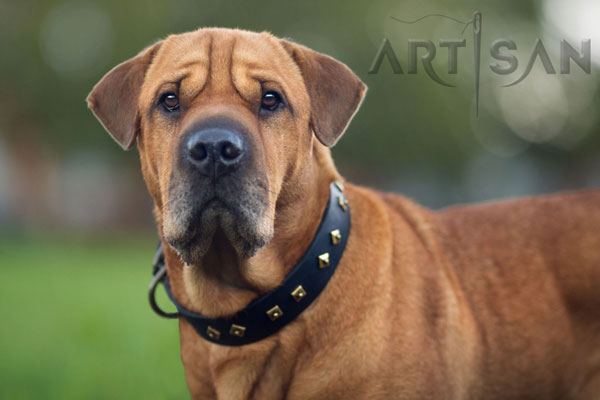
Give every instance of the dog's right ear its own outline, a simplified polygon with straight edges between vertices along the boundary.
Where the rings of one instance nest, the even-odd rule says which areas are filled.
[[[103,77],[94,87],[87,98],[88,106],[110,135],[126,150],[130,149],[135,143],[138,129],[138,100],[146,72],[161,44],[159,42],[142,51],[136,56],[116,66]]]

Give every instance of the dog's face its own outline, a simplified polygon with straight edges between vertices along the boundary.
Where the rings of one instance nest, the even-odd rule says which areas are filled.
[[[331,58],[268,34],[225,29],[202,29],[168,37],[110,71],[94,88],[88,98],[89,106],[111,135],[126,149],[132,147],[137,138],[145,181],[156,205],[160,229],[164,238],[181,256],[186,263],[193,264],[206,253],[216,233],[225,236],[241,257],[249,257],[268,243],[273,234],[276,205],[287,180],[306,164],[315,146],[332,146],[342,134],[363,98],[366,87],[347,67]]]

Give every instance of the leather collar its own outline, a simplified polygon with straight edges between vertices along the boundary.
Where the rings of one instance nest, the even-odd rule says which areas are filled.
[[[330,186],[330,197],[319,227],[307,251],[286,277],[279,287],[253,301],[233,316],[226,318],[209,318],[184,308],[174,297],[170,289],[161,241],[153,264],[153,277],[149,291],[150,304],[156,313],[163,317],[172,318],[184,317],[204,339],[217,344],[232,346],[239,346],[259,341],[276,332],[293,320],[312,303],[326,286],[342,257],[350,232],[350,212],[341,182],[332,182]],[[155,290],[158,283],[163,283],[168,296],[177,309],[178,313],[168,313],[159,308],[155,300]]]

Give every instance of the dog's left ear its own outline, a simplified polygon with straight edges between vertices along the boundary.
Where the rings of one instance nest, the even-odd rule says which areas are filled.
[[[282,45],[292,57],[301,71],[311,102],[311,117],[310,121],[312,128],[320,142],[329,147],[333,146],[342,135],[361,104],[367,89],[366,85],[344,64],[333,58],[310,49],[304,46],[281,39]]]
[[[134,144],[137,136],[138,100],[146,71],[161,44],[160,42],[147,48],[134,57],[116,66],[103,77],[94,87],[87,98],[88,106],[111,136],[126,150],[130,149]]]

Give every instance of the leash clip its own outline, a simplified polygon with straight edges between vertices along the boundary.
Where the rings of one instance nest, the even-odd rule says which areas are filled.
[[[160,308],[157,303],[155,298],[156,288],[160,282],[165,284],[165,279],[168,279],[166,265],[164,261],[164,256],[162,244],[159,240],[157,251],[153,260],[152,269],[153,267],[153,277],[150,283],[148,291],[149,302],[151,307],[156,314],[162,317],[170,319],[180,318],[180,314],[177,312],[167,312]]]

